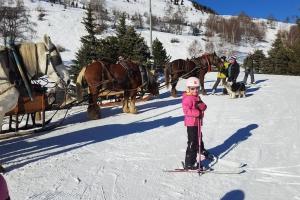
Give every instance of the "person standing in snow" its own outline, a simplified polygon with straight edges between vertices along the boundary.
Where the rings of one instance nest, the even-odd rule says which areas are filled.
[[[246,86],[247,82],[247,79],[250,74],[251,82],[251,84],[255,84],[254,73],[254,63],[253,54],[251,51],[248,56],[245,58],[244,63],[245,72],[244,79],[243,81]]]
[[[10,200],[8,189],[7,184],[3,176],[0,174],[0,200]]]
[[[229,65],[229,62],[226,61],[226,56],[222,56],[221,59],[223,63],[223,65],[219,67],[217,77],[217,79],[214,85],[213,84],[212,93],[210,94],[215,94],[217,87],[222,80],[222,84],[224,85],[227,77],[227,69]]]
[[[197,163],[197,153],[199,152],[198,131],[201,131],[201,128],[204,111],[205,111],[207,107],[205,103],[201,99],[199,95],[199,91],[200,83],[199,79],[195,77],[191,77],[187,79],[186,84],[187,90],[183,94],[182,101],[182,105],[184,116],[184,124],[187,128],[187,135],[188,139],[185,160],[185,169],[193,169],[198,168]],[[209,153],[205,150],[203,142],[201,137],[201,154],[207,157]],[[200,154],[199,157],[200,160]]]
[[[236,58],[237,60],[236,56],[231,56],[229,60],[230,63],[228,69],[228,80],[226,81],[230,82],[235,83],[240,72],[240,66],[237,61]]]

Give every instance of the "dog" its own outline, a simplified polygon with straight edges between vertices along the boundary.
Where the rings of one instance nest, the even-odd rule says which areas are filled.
[[[228,93],[231,98],[242,97],[246,97],[246,87],[244,83],[242,82],[237,82],[233,83],[229,82],[225,82],[224,86]]]

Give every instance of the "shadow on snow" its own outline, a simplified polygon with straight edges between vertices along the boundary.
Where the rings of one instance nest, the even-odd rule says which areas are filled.
[[[6,171],[10,171],[21,167],[27,164],[76,149],[92,144],[97,143],[116,138],[132,134],[142,134],[149,130],[157,128],[161,126],[167,127],[175,124],[183,120],[181,116],[177,117],[168,117],[151,121],[144,121],[145,119],[127,124],[112,124],[89,128],[52,137],[44,139],[35,140],[33,135],[22,138],[12,139],[12,140],[0,142],[0,154],[1,162],[7,164]]]
[[[208,151],[217,156],[220,158],[222,158],[224,157],[231,151],[235,148],[242,142],[246,140],[252,135],[251,131],[259,127],[258,126],[257,124],[251,124],[247,126],[238,130],[231,136],[227,139],[221,144],[208,150]]]
[[[245,199],[245,195],[243,191],[241,190],[233,190],[229,192],[224,195],[220,200],[243,200]]]
[[[173,98],[163,101],[150,101],[143,104],[137,104],[138,114],[140,114],[154,109],[161,108],[162,108],[173,105],[177,105],[181,103],[181,98]],[[85,106],[82,110],[78,111],[78,113],[72,114],[65,119],[63,123],[63,126],[70,124],[73,124],[85,122],[89,121],[87,117],[87,110]],[[120,105],[116,107],[105,107],[101,108],[101,117],[102,119],[110,116],[114,116],[118,115],[123,114],[122,109]],[[124,114],[125,115],[132,115],[130,114]]]

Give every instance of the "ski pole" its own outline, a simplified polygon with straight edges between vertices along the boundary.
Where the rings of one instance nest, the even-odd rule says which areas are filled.
[[[199,158],[199,164],[198,169],[200,173],[201,170],[201,148],[202,134],[201,127],[200,116],[198,119],[198,146],[199,150],[198,148]]]

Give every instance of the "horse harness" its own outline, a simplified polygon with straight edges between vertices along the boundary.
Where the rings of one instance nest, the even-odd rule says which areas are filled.
[[[212,67],[211,68],[211,64],[208,58],[207,54],[204,55],[198,58],[193,58],[192,60],[195,64],[199,66],[200,70],[203,69],[204,69],[208,68],[208,72],[210,72]],[[204,58],[206,62],[206,63],[201,62],[203,57],[204,57]]]
[[[148,70],[146,70],[145,66],[141,65],[138,66],[140,71],[142,82],[142,84],[137,88],[141,88],[143,91],[143,88],[148,89],[149,81],[150,81],[149,78]],[[129,68],[126,62],[122,60],[123,61],[119,61],[118,64],[120,64],[127,72],[129,79],[133,74],[134,69],[133,71],[133,69]]]
[[[15,46],[14,44],[10,44],[8,48],[7,46],[5,49],[7,57],[8,65],[7,67],[9,71],[9,82],[13,84],[3,91],[1,91],[1,95],[2,94],[14,87],[16,87],[21,94],[23,95],[27,94],[30,98],[31,100],[33,99],[32,94],[32,92],[30,86],[30,81],[28,75],[25,73],[24,68],[21,64],[20,60],[19,59],[19,52],[16,51]],[[24,85],[26,90],[22,89]],[[12,63],[12,65],[9,64]]]

